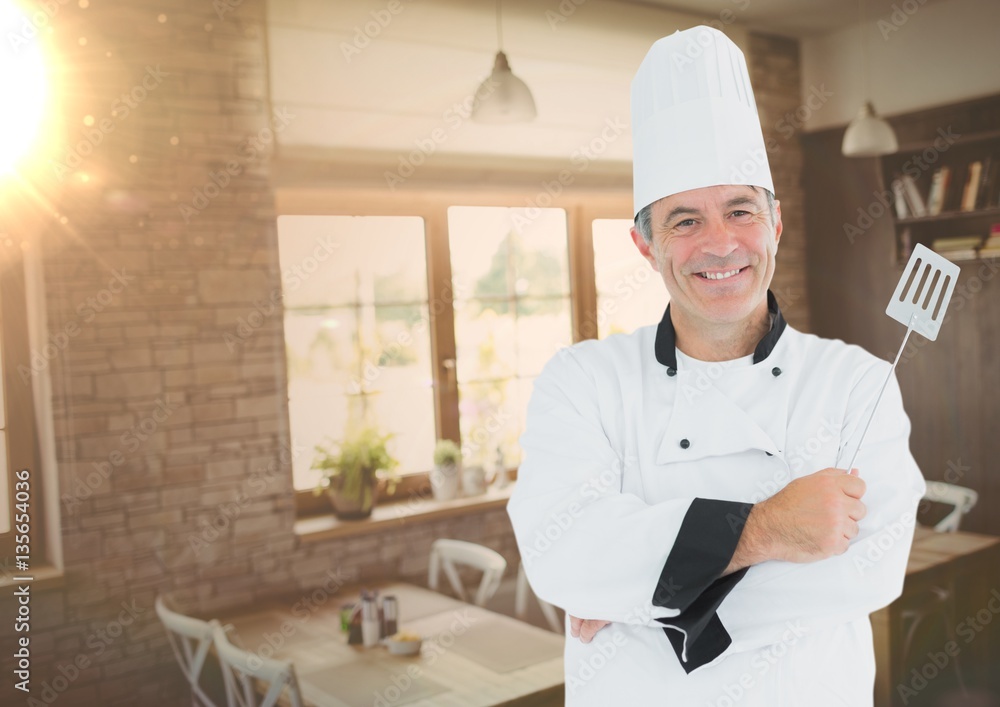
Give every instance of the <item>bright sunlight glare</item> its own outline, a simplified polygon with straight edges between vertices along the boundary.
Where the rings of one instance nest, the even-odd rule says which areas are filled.
[[[40,30],[32,25],[30,20],[13,0],[0,0],[0,37],[7,38],[13,36],[24,41],[3,41],[0,45],[0,101],[5,107],[0,113],[0,175],[12,173],[19,160],[24,157],[34,141],[38,128],[42,121],[46,95],[46,73],[38,35]]]

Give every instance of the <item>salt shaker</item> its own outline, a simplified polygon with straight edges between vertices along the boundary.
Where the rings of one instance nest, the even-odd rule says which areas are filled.
[[[395,596],[390,595],[383,597],[384,627],[384,636],[391,636],[397,633],[398,629],[398,603]]]
[[[362,599],[361,620],[363,646],[367,648],[376,646],[379,642],[380,624],[378,616],[378,609],[375,600],[369,595],[364,595]]]

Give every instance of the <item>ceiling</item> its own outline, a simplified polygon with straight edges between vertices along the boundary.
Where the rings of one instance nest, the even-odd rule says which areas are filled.
[[[374,182],[394,188],[404,180],[409,187],[439,171],[447,174],[455,162],[510,171],[509,161],[541,160],[547,173],[567,173],[575,184],[606,178],[601,169],[630,164],[632,147],[628,128],[631,79],[651,43],[666,35],[701,24],[717,25],[746,52],[752,31],[800,38],[802,100],[818,91],[828,99],[813,107],[798,127],[805,131],[846,125],[866,94],[860,77],[866,76],[879,110],[888,115],[996,91],[996,73],[980,69],[994,64],[994,35],[1000,11],[998,0],[868,0],[865,25],[870,57],[866,74],[858,49],[857,0],[503,0],[504,47],[515,73],[532,88],[539,117],[530,123],[497,126],[474,123],[468,115],[474,91],[490,72],[497,47],[495,0],[425,0],[387,4],[385,0],[268,0],[270,94],[275,109],[286,110],[293,119],[277,138],[281,158],[370,167]],[[892,6],[918,8],[890,37],[883,36],[879,23],[905,11]],[[788,68],[777,64],[772,70],[779,75]]]
[[[859,3],[842,0],[626,0],[647,5],[685,12],[719,17],[725,22],[722,12],[728,11],[734,14],[735,20],[753,30],[788,36],[802,37],[819,35],[857,23],[860,16]],[[870,20],[889,17],[893,11],[893,5],[900,6],[900,0],[867,0],[865,11],[866,17]],[[936,0],[917,0],[921,7]]]

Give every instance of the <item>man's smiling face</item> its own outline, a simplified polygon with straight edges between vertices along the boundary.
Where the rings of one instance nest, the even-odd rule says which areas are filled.
[[[782,229],[780,207],[777,203],[773,222],[764,191],[741,185],[722,185],[690,190],[663,198],[652,205],[652,243],[647,245],[638,233],[633,233],[633,238],[642,253],[662,277],[670,296],[671,311],[690,320],[699,320],[704,324],[730,324],[747,320],[766,298],[766,293],[774,273],[776,252]]]

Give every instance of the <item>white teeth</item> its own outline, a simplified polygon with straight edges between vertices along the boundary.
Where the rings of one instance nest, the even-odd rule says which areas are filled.
[[[739,273],[741,269],[733,270],[721,273],[699,273],[703,278],[707,279],[720,280],[728,278]]]

